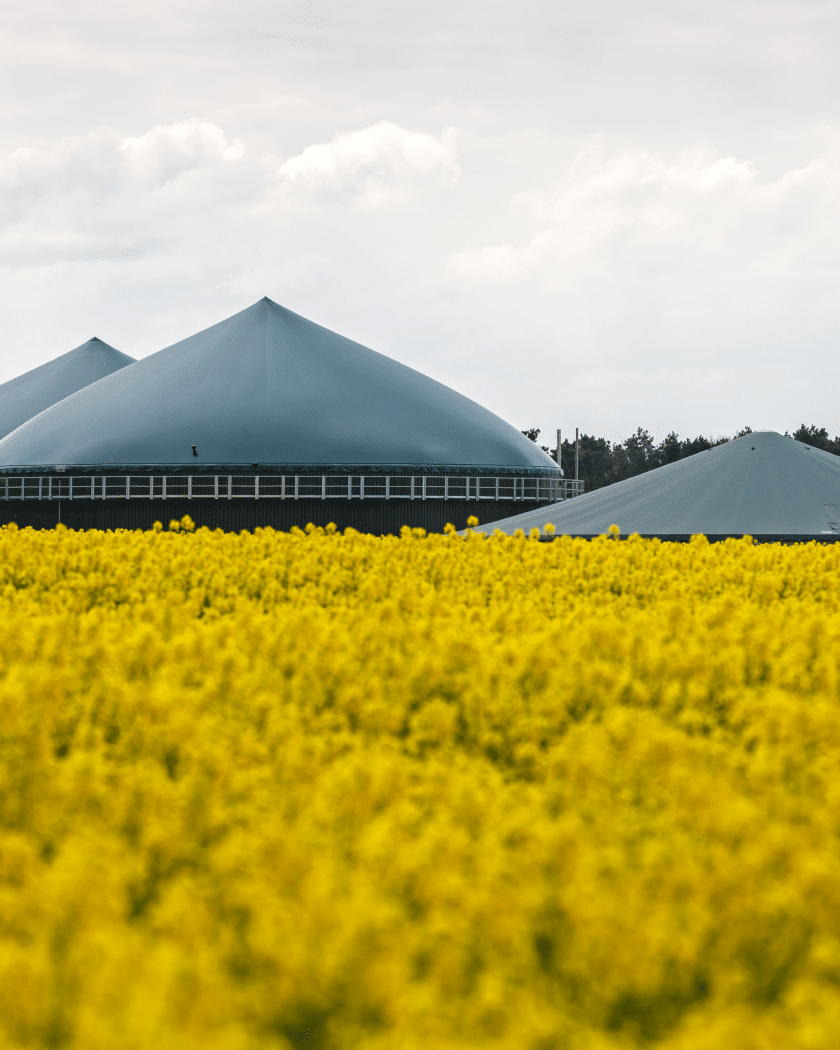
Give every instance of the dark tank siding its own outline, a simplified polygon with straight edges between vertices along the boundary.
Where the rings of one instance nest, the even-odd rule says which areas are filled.
[[[388,501],[345,502],[304,499],[296,501],[202,501],[182,499],[158,500],[25,500],[0,502],[0,525],[13,522],[22,528],[50,529],[60,522],[74,529],[150,529],[157,520],[167,527],[170,521],[189,515],[197,525],[225,531],[251,530],[266,526],[285,531],[311,523],[321,527],[333,522],[340,531],[349,528],[378,535],[399,535],[401,526],[420,527],[429,532],[440,532],[448,522],[460,529],[466,528],[469,516],[474,516],[483,522],[526,510],[535,510],[542,505],[534,501]]]
[[[398,533],[403,524],[438,532],[447,522],[463,529],[472,515],[482,521],[551,504],[574,493],[576,484],[539,471],[456,475],[443,470],[421,474],[401,473],[255,474],[236,473],[230,466],[223,473],[217,464],[214,472],[157,474],[120,472],[104,475],[91,468],[43,475],[31,472],[0,469],[0,523],[13,521],[20,526],[51,527],[59,522],[74,528],[148,528],[188,514],[197,524],[228,531],[268,525],[280,529],[333,523],[342,530],[348,527],[375,533]]]

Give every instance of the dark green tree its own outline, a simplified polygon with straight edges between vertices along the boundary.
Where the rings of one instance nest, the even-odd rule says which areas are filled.
[[[840,436],[831,439],[825,427],[807,426],[803,422],[793,435],[793,439],[816,448],[829,452],[840,456]]]

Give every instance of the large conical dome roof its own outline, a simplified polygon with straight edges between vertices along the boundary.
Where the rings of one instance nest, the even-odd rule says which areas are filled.
[[[4,437],[26,421],[77,391],[134,362],[132,358],[94,336],[79,347],[0,386],[0,438]]]
[[[544,509],[528,512],[481,527],[489,533],[496,528],[507,533],[553,523],[558,534],[589,536],[606,533],[612,523],[618,525],[622,534],[681,536],[701,533],[709,536],[804,537],[826,537],[840,534],[840,458],[770,431],[750,434],[672,464]]]
[[[494,466],[503,468],[557,470],[550,458],[517,430],[471,400],[412,369],[311,322],[266,298],[237,314],[73,395],[0,441],[0,465],[77,464],[262,464],[341,465]]]

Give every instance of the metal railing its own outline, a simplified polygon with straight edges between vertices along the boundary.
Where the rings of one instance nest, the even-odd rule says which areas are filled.
[[[140,476],[114,475],[75,476],[62,474],[39,476],[0,476],[0,500],[109,499],[237,499],[310,499],[501,500],[557,502],[583,493],[584,481],[549,477],[485,477],[421,475],[145,475]]]

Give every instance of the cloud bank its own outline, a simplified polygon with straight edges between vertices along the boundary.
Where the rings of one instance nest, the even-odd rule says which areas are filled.
[[[558,185],[549,191],[516,195],[510,207],[522,212],[539,228],[523,243],[504,243],[453,252],[448,259],[450,273],[468,283],[509,286],[529,282],[548,290],[578,279],[581,273],[670,274],[717,271],[740,275],[755,273],[791,274],[840,265],[836,234],[840,220],[840,163],[829,155],[817,158],[774,179],[762,179],[753,163],[732,157],[715,157],[698,148],[671,159],[642,150],[611,155],[595,142],[579,153]]]
[[[807,419],[840,431],[834,393],[839,382],[840,184],[840,8],[815,0],[789,5],[753,0],[689,2],[596,0],[401,4],[362,0],[350,7],[329,0],[149,1],[140,7],[36,0],[0,9],[0,382],[97,335],[134,356],[143,356],[223,318],[264,295],[450,384],[521,427],[579,427],[618,439],[640,424],[659,432],[730,432],[747,423],[784,429]]]

